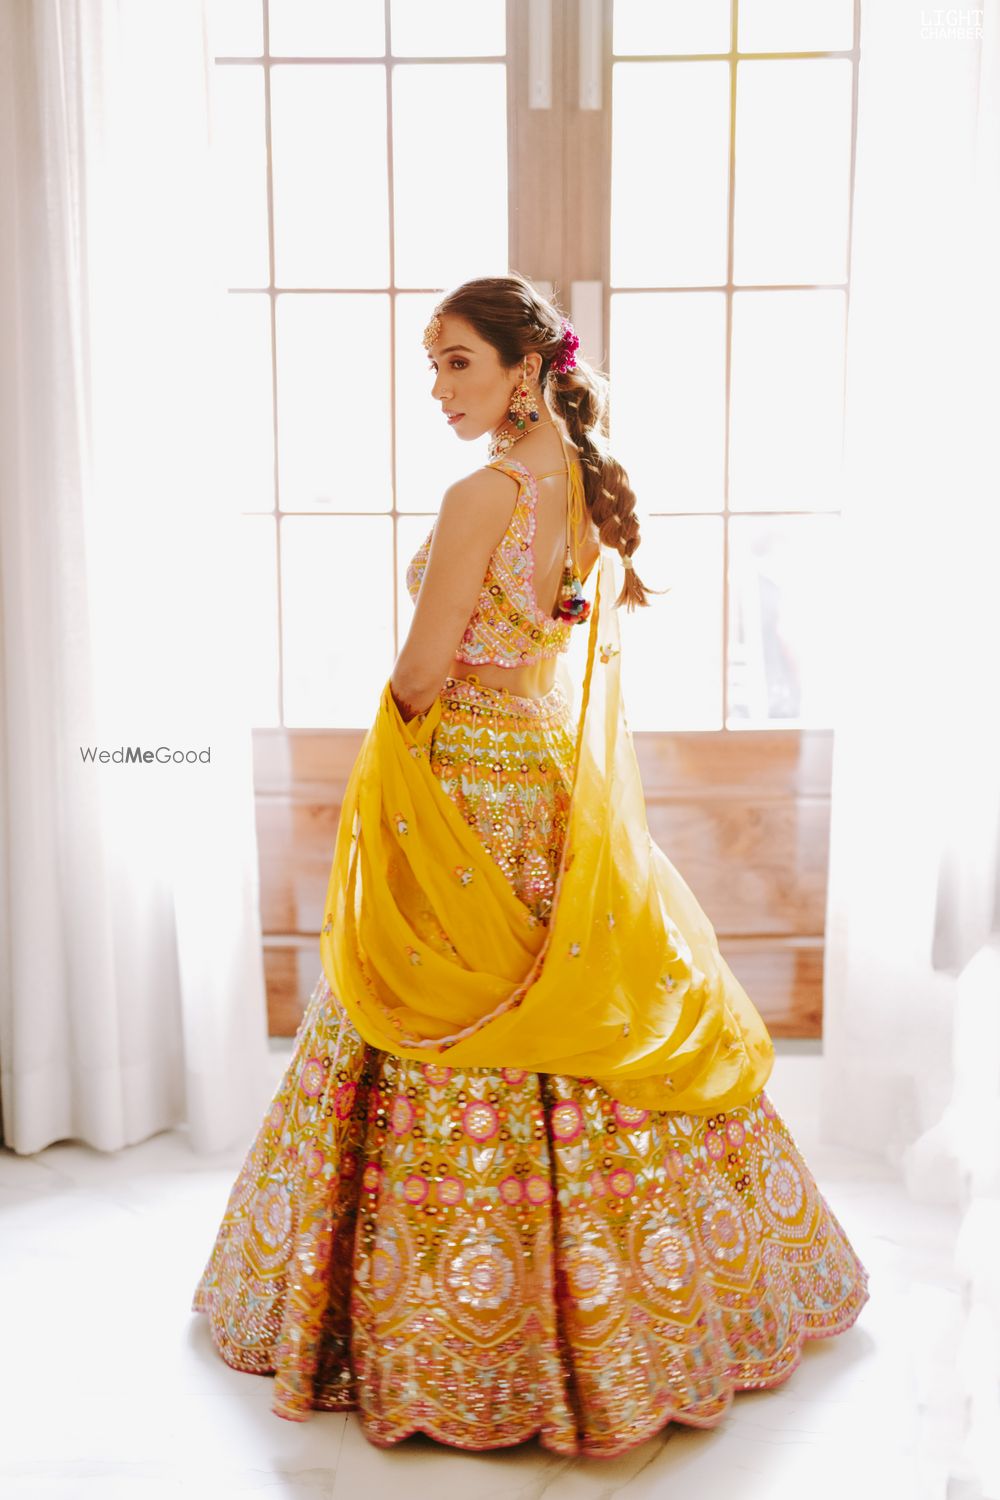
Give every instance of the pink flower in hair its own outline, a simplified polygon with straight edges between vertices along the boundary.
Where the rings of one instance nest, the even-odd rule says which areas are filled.
[[[558,373],[563,373],[572,369],[576,366],[575,354],[580,345],[580,341],[570,321],[564,318],[562,322],[563,335],[561,343],[554,357],[551,368]]]

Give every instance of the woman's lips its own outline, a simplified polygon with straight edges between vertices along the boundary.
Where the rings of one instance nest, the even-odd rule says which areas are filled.
[[[454,425],[465,416],[464,412],[453,415],[448,415],[447,420],[449,425]]]

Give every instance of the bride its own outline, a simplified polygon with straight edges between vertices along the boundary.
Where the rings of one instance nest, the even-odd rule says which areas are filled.
[[[798,1364],[804,1341],[846,1331],[868,1299],[868,1275],[765,1090],[775,1056],[765,1024],[721,955],[711,921],[648,830],[642,789],[621,697],[617,609],[651,602],[633,563],[640,531],[626,472],[606,448],[607,381],[583,361],[572,324],[521,275],[470,280],[443,297],[424,333],[435,405],[464,442],[488,435],[488,463],[450,487],[406,574],[414,618],[347,783],[319,937],[322,971],[299,1027],[292,1059],[247,1151],[193,1299],[221,1356],[236,1369],[274,1376],[273,1412],[288,1419],[356,1407],[366,1437],[385,1447],[416,1431],[465,1450],[505,1447],[532,1437],[559,1454],[618,1455],[673,1420],[702,1427],[720,1422],[738,1390],[780,1384]]]

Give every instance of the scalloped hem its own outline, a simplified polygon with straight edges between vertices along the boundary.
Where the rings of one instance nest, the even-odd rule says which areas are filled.
[[[369,1430],[362,1415],[359,1420],[361,1431],[370,1445],[387,1451],[417,1434],[454,1451],[477,1453],[504,1450],[537,1440],[540,1447],[559,1456],[610,1459],[620,1457],[664,1431],[672,1423],[707,1431],[721,1424],[739,1394],[753,1390],[774,1389],[786,1383],[800,1366],[807,1343],[836,1337],[853,1327],[870,1298],[868,1272],[864,1273],[857,1298],[842,1317],[829,1327],[817,1328],[802,1327],[790,1361],[773,1375],[751,1380],[734,1378],[722,1403],[708,1415],[700,1416],[681,1407],[653,1415],[629,1436],[611,1444],[581,1438],[572,1443],[554,1436],[552,1430],[540,1424],[515,1436],[493,1438],[483,1442],[458,1442],[431,1423],[415,1423],[383,1437]],[[309,1421],[316,1412],[342,1413],[361,1412],[356,1399],[324,1401],[322,1397],[300,1408],[277,1403],[271,1405],[272,1414],[286,1421],[301,1423]],[[238,1362],[225,1346],[215,1346],[227,1366],[239,1372],[275,1378],[275,1367],[260,1368],[250,1362]],[[192,1303],[192,1312],[208,1313],[206,1294],[199,1288]]]
[[[418,1432],[445,1446],[479,1453],[536,1439],[553,1453],[602,1457],[624,1453],[670,1423],[714,1427],[740,1390],[778,1386],[798,1366],[805,1340],[834,1336],[850,1327],[869,1298],[868,1274],[765,1090],[742,1107],[708,1117],[635,1109],[613,1100],[594,1081],[538,1075],[519,1069],[460,1071],[402,1060],[367,1047],[329,1000],[324,977],[305,1015],[293,1059],[243,1162],[190,1308],[208,1316],[213,1343],[231,1369],[276,1377],[271,1411],[286,1421],[306,1422],[314,1411],[358,1411],[367,1440],[387,1448]],[[489,1159],[477,1165],[467,1154],[505,1110]],[[403,1385],[396,1377],[418,1343],[430,1353]],[[472,1260],[492,1301],[470,1299]],[[513,1397],[499,1413],[492,1398],[497,1379]],[[424,1167],[426,1126],[434,1142],[433,1161]],[[389,1246],[374,1277],[372,1258]]]

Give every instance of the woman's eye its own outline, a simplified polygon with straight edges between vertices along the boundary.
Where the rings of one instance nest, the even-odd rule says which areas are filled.
[[[456,358],[449,362],[452,367],[459,366],[464,368],[467,363],[464,359]],[[433,362],[428,367],[428,371],[431,373],[436,373],[437,367]]]

